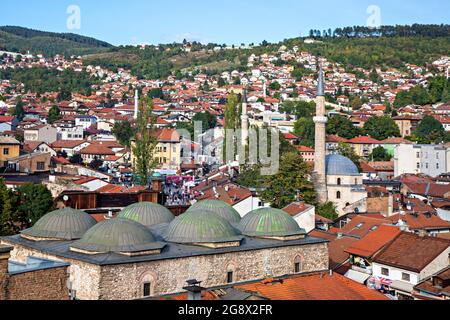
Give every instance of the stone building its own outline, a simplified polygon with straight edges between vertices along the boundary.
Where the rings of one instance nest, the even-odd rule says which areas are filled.
[[[105,221],[95,224],[85,212],[70,209],[56,211],[45,216],[32,228],[24,231],[19,235],[3,238],[2,243],[15,247],[10,256],[16,261],[23,261],[30,256],[69,263],[71,297],[82,300],[125,300],[183,292],[186,280],[199,279],[206,287],[211,287],[295,274],[300,274],[328,270],[328,245],[326,240],[309,237],[287,213],[272,208],[260,209],[250,213],[242,219],[232,210],[226,210],[226,206],[203,208],[199,206],[176,218],[165,207],[148,203],[140,203],[123,210],[118,218]]]
[[[68,267],[67,263],[48,260],[29,256],[21,263],[9,259],[12,247],[0,245],[0,300],[69,300],[69,292],[67,287],[68,273],[67,271]]]

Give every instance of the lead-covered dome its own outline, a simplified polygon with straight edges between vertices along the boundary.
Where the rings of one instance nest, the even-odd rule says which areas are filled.
[[[121,212],[118,217],[120,218],[127,219],[137,222],[147,227],[148,227],[160,224],[169,223],[175,218],[171,211],[165,207],[161,205],[155,203],[147,202],[139,202],[124,208]]]
[[[263,208],[255,210],[244,216],[239,225],[239,229],[242,233],[244,235],[252,237],[273,238],[303,238],[306,233],[304,229],[300,228],[296,221],[288,214],[282,210],[270,208]]]
[[[191,207],[187,212],[193,211],[194,210],[198,211],[207,210],[207,212],[211,212],[215,213],[225,219],[231,223],[240,223],[241,217],[237,211],[230,205],[222,201],[216,200],[205,200],[196,203],[193,205]]]
[[[359,175],[359,171],[356,165],[348,158],[341,155],[328,155],[326,158],[326,175],[331,175],[352,176]]]
[[[106,220],[99,223],[88,231],[81,239],[73,243],[71,247],[72,250],[89,254],[109,253],[110,252],[131,255],[159,253],[166,244],[156,241],[153,235],[148,228],[136,222],[126,219],[117,218],[117,219]]]
[[[169,225],[164,236],[165,240],[169,242],[184,244],[215,244],[233,242],[240,242],[243,238],[235,228],[225,219],[212,212],[205,214],[204,210],[192,210],[176,218]]]
[[[85,233],[91,228],[96,225],[96,220],[83,211],[77,210],[70,208],[65,208],[63,209],[53,211],[45,215],[35,223],[33,227],[22,231],[20,236],[33,240],[74,240],[82,238]]]

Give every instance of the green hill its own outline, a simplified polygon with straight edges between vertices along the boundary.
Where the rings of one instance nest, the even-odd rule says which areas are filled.
[[[113,47],[111,44],[91,38],[71,33],[61,33],[45,32],[21,27],[11,26],[4,26],[0,28],[0,50],[24,53],[29,52],[33,54],[43,54],[47,56],[52,56],[56,54],[73,55],[81,55],[95,53],[105,51]]]

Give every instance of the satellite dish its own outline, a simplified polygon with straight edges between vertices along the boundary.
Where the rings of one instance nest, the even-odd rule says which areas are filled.
[[[64,201],[68,201],[69,199],[70,198],[66,195],[64,195],[63,198]]]

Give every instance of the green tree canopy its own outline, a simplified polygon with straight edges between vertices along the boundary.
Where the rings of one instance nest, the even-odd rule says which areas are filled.
[[[373,150],[370,156],[369,157],[370,160],[375,161],[389,161],[392,159],[392,155],[388,153],[386,149],[381,146],[378,147],[373,149]]]
[[[112,132],[119,142],[123,145],[129,147],[131,146],[130,142],[135,133],[135,131],[130,122],[126,121],[116,121],[114,125]]]
[[[58,106],[55,105],[51,107],[48,113],[47,122],[50,124],[52,124],[61,118],[60,110]]]
[[[314,122],[312,118],[299,118],[294,125],[294,133],[299,139],[300,144],[305,146],[312,147],[314,146],[315,142],[315,126]]]
[[[418,142],[427,144],[430,143],[440,143],[446,140],[446,133],[444,128],[442,124],[432,116],[425,116],[420,123],[414,132],[414,135],[418,138]]]
[[[327,124],[327,134],[337,135],[344,138],[349,139],[355,138],[361,134],[361,130],[357,127],[355,127],[351,121],[347,117],[338,115],[339,116],[334,116],[330,118]]]
[[[365,123],[364,128],[364,132],[371,137],[378,140],[384,140],[393,137],[399,137],[401,136],[399,127],[391,117],[387,116],[383,116],[379,117],[372,117]]]

